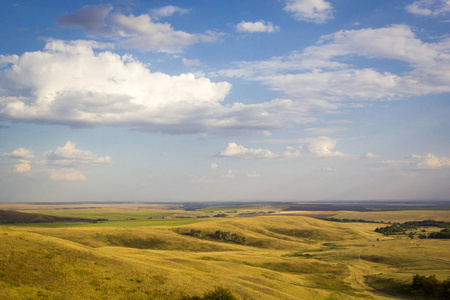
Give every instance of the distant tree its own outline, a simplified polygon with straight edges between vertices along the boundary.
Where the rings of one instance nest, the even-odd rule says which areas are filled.
[[[430,275],[430,276],[425,278],[424,281],[423,285],[423,289],[426,295],[430,295],[435,297],[439,296],[440,288],[441,283],[439,281],[436,277],[435,275]]]
[[[237,300],[237,299],[232,293],[229,289],[220,286],[216,286],[214,290],[207,292],[202,296],[204,297],[194,296],[184,296],[180,299],[185,300]]]
[[[237,300],[237,299],[232,293],[230,290],[222,287],[218,286],[212,291],[205,293],[202,299],[205,300]]]
[[[414,290],[423,293],[427,297],[434,297],[442,299],[450,299],[448,296],[450,295],[450,278],[442,282],[437,279],[435,275],[426,276],[417,274],[413,276],[413,281],[411,287]]]
[[[429,234],[428,238],[433,239],[450,239],[450,229],[446,228],[447,229],[444,229],[439,232],[433,232]]]
[[[423,284],[425,276],[417,274],[413,276],[413,281],[411,287],[415,290],[419,290],[423,288]]]
[[[229,216],[226,214],[220,213],[215,215],[212,217],[223,218]]]
[[[444,299],[450,299],[450,277],[448,278],[442,282],[441,286],[441,290],[443,298]]]

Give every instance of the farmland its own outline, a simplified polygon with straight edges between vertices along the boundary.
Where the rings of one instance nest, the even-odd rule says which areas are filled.
[[[448,203],[429,205],[376,205],[352,204],[299,206],[286,203],[231,203],[191,205],[180,204],[108,203],[59,203],[55,204],[0,204],[0,209],[7,213],[12,211],[36,215],[53,216],[55,220],[3,224],[0,228],[0,288],[4,299],[180,299],[184,296],[200,296],[218,286],[229,289],[237,299],[427,299],[424,295],[410,291],[413,275],[435,275],[437,280],[444,281],[450,276],[450,240],[420,239],[403,234],[384,235],[374,231],[390,222],[422,221],[428,219],[449,222],[450,218]],[[334,222],[322,219],[330,217],[341,219],[360,219],[374,222]]]

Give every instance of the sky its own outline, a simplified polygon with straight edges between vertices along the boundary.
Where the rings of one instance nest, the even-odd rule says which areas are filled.
[[[0,2],[0,202],[122,201],[143,202],[371,200],[450,200],[450,0],[231,0],[161,1],[126,0],[108,1],[11,0]]]

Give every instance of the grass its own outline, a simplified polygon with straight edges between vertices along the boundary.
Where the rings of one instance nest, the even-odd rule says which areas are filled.
[[[168,226],[170,227],[186,225],[204,221],[203,219],[156,219],[151,220],[132,220],[110,221],[102,221],[97,223],[77,222],[69,222],[71,223],[63,222],[41,223],[30,223],[15,224],[13,225],[21,227],[50,228],[63,228],[82,227],[91,228],[114,227],[145,227],[164,226]],[[12,224],[6,224],[2,226],[7,226]]]
[[[109,218],[108,222],[94,223],[47,223],[0,226],[0,288],[4,299],[179,299],[183,296],[201,295],[217,286],[227,288],[239,299],[386,299],[409,296],[404,290],[414,274],[435,275],[442,281],[450,275],[449,241],[387,237],[373,231],[380,224],[360,223],[339,223],[292,215],[276,215],[239,218],[195,218],[196,215],[204,215],[208,211],[184,212],[173,206],[163,208],[147,206],[141,208],[136,204],[129,207],[119,206],[92,208],[85,206],[81,209],[66,206],[61,210],[54,204],[46,210],[41,206],[30,209],[22,205],[23,211],[64,216],[92,218]],[[210,237],[218,230],[245,237],[245,242],[239,243]],[[406,214],[398,212],[385,212],[385,220]],[[358,213],[362,219],[370,219],[364,215],[374,212]],[[249,205],[244,209],[234,206],[237,211],[249,211]],[[225,208],[206,208],[217,213]],[[444,215],[443,211],[435,211],[434,217]],[[202,233],[196,236],[185,234],[192,231]],[[251,207],[258,211],[264,211],[265,207]],[[194,218],[175,218],[190,215]]]
[[[338,212],[334,217],[341,219],[361,219],[377,221],[392,222],[398,222],[402,223],[408,221],[435,220],[450,222],[450,210],[421,210],[418,209],[414,210],[387,211],[361,212]]]
[[[123,221],[131,219],[144,220],[148,220],[149,218],[160,219],[169,216],[173,214],[172,212],[117,212],[93,211],[67,210],[56,210],[44,211],[32,211],[35,213],[44,214],[54,216],[63,217],[86,218],[95,220],[100,219],[107,219],[110,221]]]

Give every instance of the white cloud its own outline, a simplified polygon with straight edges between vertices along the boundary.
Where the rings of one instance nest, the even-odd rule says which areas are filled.
[[[15,164],[14,168],[12,171],[12,172],[17,173],[25,173],[30,171],[31,169],[31,163],[29,160],[25,160],[21,159],[20,158],[19,163]]]
[[[53,169],[49,170],[49,178],[52,180],[57,180],[76,181],[82,181],[86,180],[86,178],[83,173],[79,170],[77,170],[70,168],[63,168],[59,169]]]
[[[228,146],[221,152],[220,152],[219,156],[226,157],[231,157],[245,159],[257,159],[276,158],[280,156],[276,154],[267,149],[259,149],[247,148],[241,145],[237,144],[233,142],[228,144]]]
[[[377,158],[381,156],[373,153],[369,152],[367,153],[366,154],[366,158]]]
[[[82,171],[77,168],[95,166],[102,164],[112,163],[111,156],[99,156],[87,150],[76,149],[76,143],[69,141],[63,146],[59,146],[54,150],[48,151],[43,154],[43,160],[36,161],[30,161],[34,156],[31,149],[19,148],[10,153],[3,153],[2,156],[19,159],[12,170],[13,173],[35,174],[42,173],[48,174],[50,179],[55,180],[67,180],[71,181],[78,180],[86,180],[86,178]],[[31,173],[31,167],[32,163],[36,167]]]
[[[185,120],[190,121],[190,114],[195,113],[199,110],[214,109],[229,91],[231,85],[225,82],[213,83],[208,78],[197,78],[192,74],[182,74],[178,76],[171,76],[161,73],[152,73],[141,63],[128,56],[121,57],[108,51],[95,53],[93,47],[98,44],[81,41],[68,42],[58,41],[50,41],[44,51],[30,52],[22,56],[0,57],[0,61],[7,60],[14,61],[10,68],[0,70],[0,81],[11,89],[0,95],[0,114],[16,120],[25,121],[35,120],[39,122],[60,123],[71,125],[119,124],[142,125],[148,124],[173,126]]]
[[[279,30],[279,26],[275,26],[270,22],[266,22],[262,20],[255,22],[249,22],[243,21],[237,24],[235,29],[239,32],[246,32],[250,33],[261,32],[274,32]]]
[[[336,172],[336,169],[330,168],[332,167],[328,167],[321,170],[325,172],[331,172],[329,173],[333,172]]]
[[[175,53],[180,52],[185,48],[200,42],[212,42],[217,40],[218,34],[214,32],[210,31],[203,34],[191,34],[186,32],[174,30],[170,24],[166,23],[154,23],[149,16],[144,14],[139,16],[135,16],[131,14],[127,16],[119,13],[115,13],[110,16],[109,21],[119,29],[120,35],[124,37],[120,45],[126,48],[138,49],[144,51],[152,51],[170,53]]]
[[[211,163],[211,169],[217,169],[218,167],[219,166],[215,163]]]
[[[192,59],[182,58],[182,61],[185,66],[197,66],[201,65],[201,63],[199,59]]]
[[[308,138],[286,139],[272,139],[260,141],[262,142],[272,144],[284,144],[291,143],[304,144],[295,149],[294,147],[288,146],[282,157],[283,158],[292,158],[301,156],[300,150],[304,148],[306,149],[306,153],[308,153],[316,157],[327,158],[358,158],[359,156],[348,154],[343,153],[338,151],[332,151],[335,147],[337,143],[337,140],[324,136],[313,138]]]
[[[3,156],[16,159],[31,159],[35,157],[31,148],[27,149],[23,148],[18,148],[9,153],[4,153],[0,155]]]
[[[232,170],[231,169],[227,171],[227,173],[221,175],[221,178],[227,178],[231,179],[234,178],[234,175]]]
[[[405,9],[410,13],[418,15],[427,16],[433,16],[433,17],[445,15],[450,12],[450,1],[446,0],[418,0],[406,6]]]
[[[258,172],[254,171],[255,172],[251,172],[247,173],[247,177],[250,178],[258,178],[262,175]]]
[[[437,169],[450,168],[450,158],[448,157],[436,157],[434,154],[430,153],[425,156],[416,155],[412,154],[412,158],[419,161],[416,165],[417,170],[418,169]]]
[[[330,35],[322,36],[316,45],[305,48],[302,52],[294,52],[290,55],[285,57],[276,57],[263,61],[252,61],[236,62],[233,68],[220,71],[221,75],[246,79],[259,82],[266,85],[271,89],[283,93],[290,99],[307,110],[318,109],[327,111],[340,109],[349,106],[357,107],[368,101],[390,99],[399,99],[411,96],[425,95],[435,93],[450,92],[450,43],[448,39],[439,40],[434,43],[420,41],[410,27],[403,25],[393,25],[388,27],[376,29],[369,28],[357,30],[343,30]],[[350,64],[354,57],[385,60],[394,60],[404,63],[408,66],[403,73],[371,68],[358,67]]]
[[[110,163],[112,158],[108,156],[100,157],[90,151],[77,149],[75,143],[69,141],[63,146],[59,146],[56,150],[47,152],[42,155],[46,158],[48,165],[67,166],[92,165],[95,165],[103,163]]]
[[[324,23],[329,20],[333,18],[333,9],[332,5],[328,2],[323,0],[286,0],[286,5],[283,9],[294,14],[294,16],[297,20],[309,22],[320,23]]]
[[[309,142],[307,148],[309,152],[318,157],[335,158],[347,158],[351,157],[351,155],[345,154],[338,151],[333,151],[331,150],[335,148],[337,141],[325,136],[321,136],[321,137],[310,139],[308,139]]]
[[[426,170],[434,170],[445,169],[450,168],[450,157],[438,157],[432,153],[428,153],[427,155],[423,156],[415,154],[411,155],[411,159],[399,160],[388,160],[382,161],[383,165],[390,169],[396,170],[398,175],[405,176],[417,176],[421,171]],[[387,168],[378,168],[377,171],[385,171]]]
[[[300,152],[301,147],[298,148],[300,149],[297,149],[291,146],[287,146],[285,152],[283,154],[283,158],[295,158],[300,157],[301,153]]]
[[[241,145],[237,144],[233,142],[228,144],[226,148],[218,154],[218,156],[225,157],[229,157],[241,159],[274,159],[272,158],[288,159],[297,158],[301,156],[300,150],[302,147],[295,148],[291,146],[287,146],[285,151],[281,154],[275,153],[268,149],[264,149],[258,148],[257,149],[251,148],[247,148]]]
[[[176,13],[178,13],[181,15],[189,13],[191,11],[188,9],[181,8],[177,6],[168,5],[170,6],[166,6],[156,9],[152,9],[150,12],[151,16],[156,19],[162,18],[165,17],[169,17]]]
[[[152,72],[142,63],[128,55],[120,56],[104,49],[109,45],[88,41],[66,41],[54,40],[48,42],[44,51],[29,52],[22,55],[0,56],[0,65],[4,65],[0,72],[0,117],[16,121],[61,124],[71,126],[120,125],[140,129],[151,132],[220,134],[224,132],[252,130],[261,131],[289,126],[311,121],[305,108],[288,99],[276,99],[269,102],[248,105],[240,103],[220,105],[232,86],[226,82],[215,83],[204,77],[197,78],[191,73],[172,76],[158,72]]]
[[[60,16],[57,20],[57,24],[63,27],[74,27],[83,28],[87,34],[94,35],[101,35],[107,37],[113,37],[122,47],[136,49],[143,51],[151,51],[169,53],[181,52],[184,48],[200,42],[215,42],[220,34],[212,31],[208,31],[202,34],[193,34],[181,31],[174,30],[172,26],[168,23],[161,23],[153,22],[152,18],[146,13],[135,17],[132,13],[128,16],[118,12],[111,13],[113,7],[108,4],[100,4],[96,6],[85,6],[71,15],[67,14]],[[167,6],[151,12],[158,17],[168,16],[176,12],[181,13],[185,13],[188,11],[178,7],[172,6]]]

